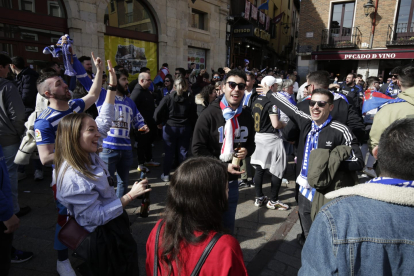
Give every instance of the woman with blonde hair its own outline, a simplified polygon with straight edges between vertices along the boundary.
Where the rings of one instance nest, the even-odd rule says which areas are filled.
[[[192,131],[197,118],[195,101],[193,96],[188,91],[186,80],[181,77],[175,80],[173,89],[169,95],[163,98],[159,105],[155,110],[154,117],[159,129],[163,129],[164,151],[164,161],[163,174],[160,176],[163,181],[168,182],[174,154],[178,154],[178,165],[182,162],[187,159],[188,151],[190,144],[190,139],[192,136]]]
[[[98,142],[101,135],[95,121],[86,113],[66,115],[59,123],[56,138],[54,163],[55,167],[54,175],[57,185],[57,198],[67,208],[70,215],[74,217],[78,224],[90,232],[75,250],[75,255],[86,261],[83,267],[90,275],[138,275],[138,257],[136,244],[130,232],[128,215],[123,208],[135,198],[149,191],[146,187],[147,181],[136,182],[130,191],[119,199],[115,193],[113,180],[109,173],[105,164],[97,153],[99,147]]]

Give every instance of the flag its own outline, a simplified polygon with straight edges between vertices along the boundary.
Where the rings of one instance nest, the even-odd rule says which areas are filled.
[[[381,92],[368,90],[365,93],[364,97],[364,101],[362,110],[362,114],[364,114],[370,110],[378,108],[389,101],[393,99],[393,98],[386,95]]]
[[[169,72],[168,68],[164,67],[162,68],[161,68],[154,80],[153,83],[156,84],[162,82],[164,82],[165,76],[170,73]]]
[[[251,10],[251,18],[255,20],[257,20],[257,7],[256,7],[253,5],[251,5],[252,9]]]
[[[268,4],[269,0],[268,0],[257,8],[260,10],[268,10],[269,8]]]
[[[250,11],[251,3],[247,0],[246,0],[245,9],[245,19],[248,19],[249,21],[250,17]]]
[[[272,23],[276,24],[276,25],[282,20],[284,13],[283,11],[282,13],[277,16],[274,18]]]
[[[268,16],[266,16],[266,31],[268,31],[270,26],[270,17]]]
[[[263,12],[259,11],[259,20],[260,24],[265,24],[265,14]]]

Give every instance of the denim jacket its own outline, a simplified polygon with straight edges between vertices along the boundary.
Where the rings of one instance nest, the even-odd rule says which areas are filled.
[[[412,258],[414,254],[414,189],[369,183],[341,189],[327,194],[326,197],[334,200],[325,205],[320,211],[312,225],[308,238],[302,251],[302,266],[298,275],[410,275],[414,274],[414,262]]]

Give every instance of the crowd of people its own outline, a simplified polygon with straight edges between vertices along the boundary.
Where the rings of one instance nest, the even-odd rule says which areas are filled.
[[[2,103],[0,107],[0,199],[0,275],[7,275],[11,263],[25,262],[34,254],[13,248],[13,233],[19,227],[19,218],[30,212],[30,206],[20,208],[18,201],[18,180],[27,177],[24,167],[33,161],[35,181],[43,179],[43,166],[53,165],[52,189],[58,213],[54,245],[57,256],[57,272],[61,275],[76,275],[69,260],[68,246],[85,262],[78,269],[86,275],[138,275],[137,246],[131,233],[129,219],[124,209],[132,200],[151,191],[146,179],[130,186],[129,172],[133,162],[133,151],[136,147],[139,172],[149,172],[152,167],[162,165],[153,160],[152,150],[156,138],[164,141],[161,181],[170,182],[165,211],[147,239],[146,275],[189,275],[196,272],[202,275],[247,275],[240,246],[235,237],[235,220],[240,189],[254,186],[253,206],[283,211],[291,208],[278,198],[289,158],[295,158],[296,198],[302,231],[296,239],[303,246],[301,275],[318,275],[344,273],[404,274],[412,270],[412,265],[403,254],[413,253],[414,234],[409,224],[414,215],[411,194],[413,176],[409,166],[414,153],[411,141],[414,129],[414,65],[393,69],[389,83],[383,84],[378,77],[370,77],[363,81],[361,76],[350,73],[342,84],[325,71],[309,72],[303,85],[295,70],[291,74],[277,69],[249,70],[247,60],[244,68],[220,68],[216,71],[196,70],[193,63],[188,69],[176,68],[173,75],[165,62],[153,81],[149,68],[142,67],[137,79],[129,83],[129,71],[120,65],[113,67],[108,60],[106,78],[104,62],[92,53],[90,57],[73,58],[74,78],[65,78],[58,63],[50,63],[38,73],[26,66],[23,59],[0,54],[0,91]],[[88,233],[73,249],[65,240],[62,231],[68,221],[68,214]],[[270,195],[265,195],[262,187],[265,174],[270,174]],[[372,179],[366,184],[357,185],[361,172]]]

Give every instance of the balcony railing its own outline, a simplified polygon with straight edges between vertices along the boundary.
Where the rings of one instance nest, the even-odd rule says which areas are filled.
[[[348,28],[342,27],[344,28],[338,28],[324,29],[322,32],[322,38],[321,47],[322,49],[341,48],[352,48],[359,47],[361,43],[361,39],[362,35],[358,27]]]
[[[414,45],[414,22],[410,24],[406,23],[392,24],[388,25],[388,28],[386,44],[387,46],[402,45]]]

